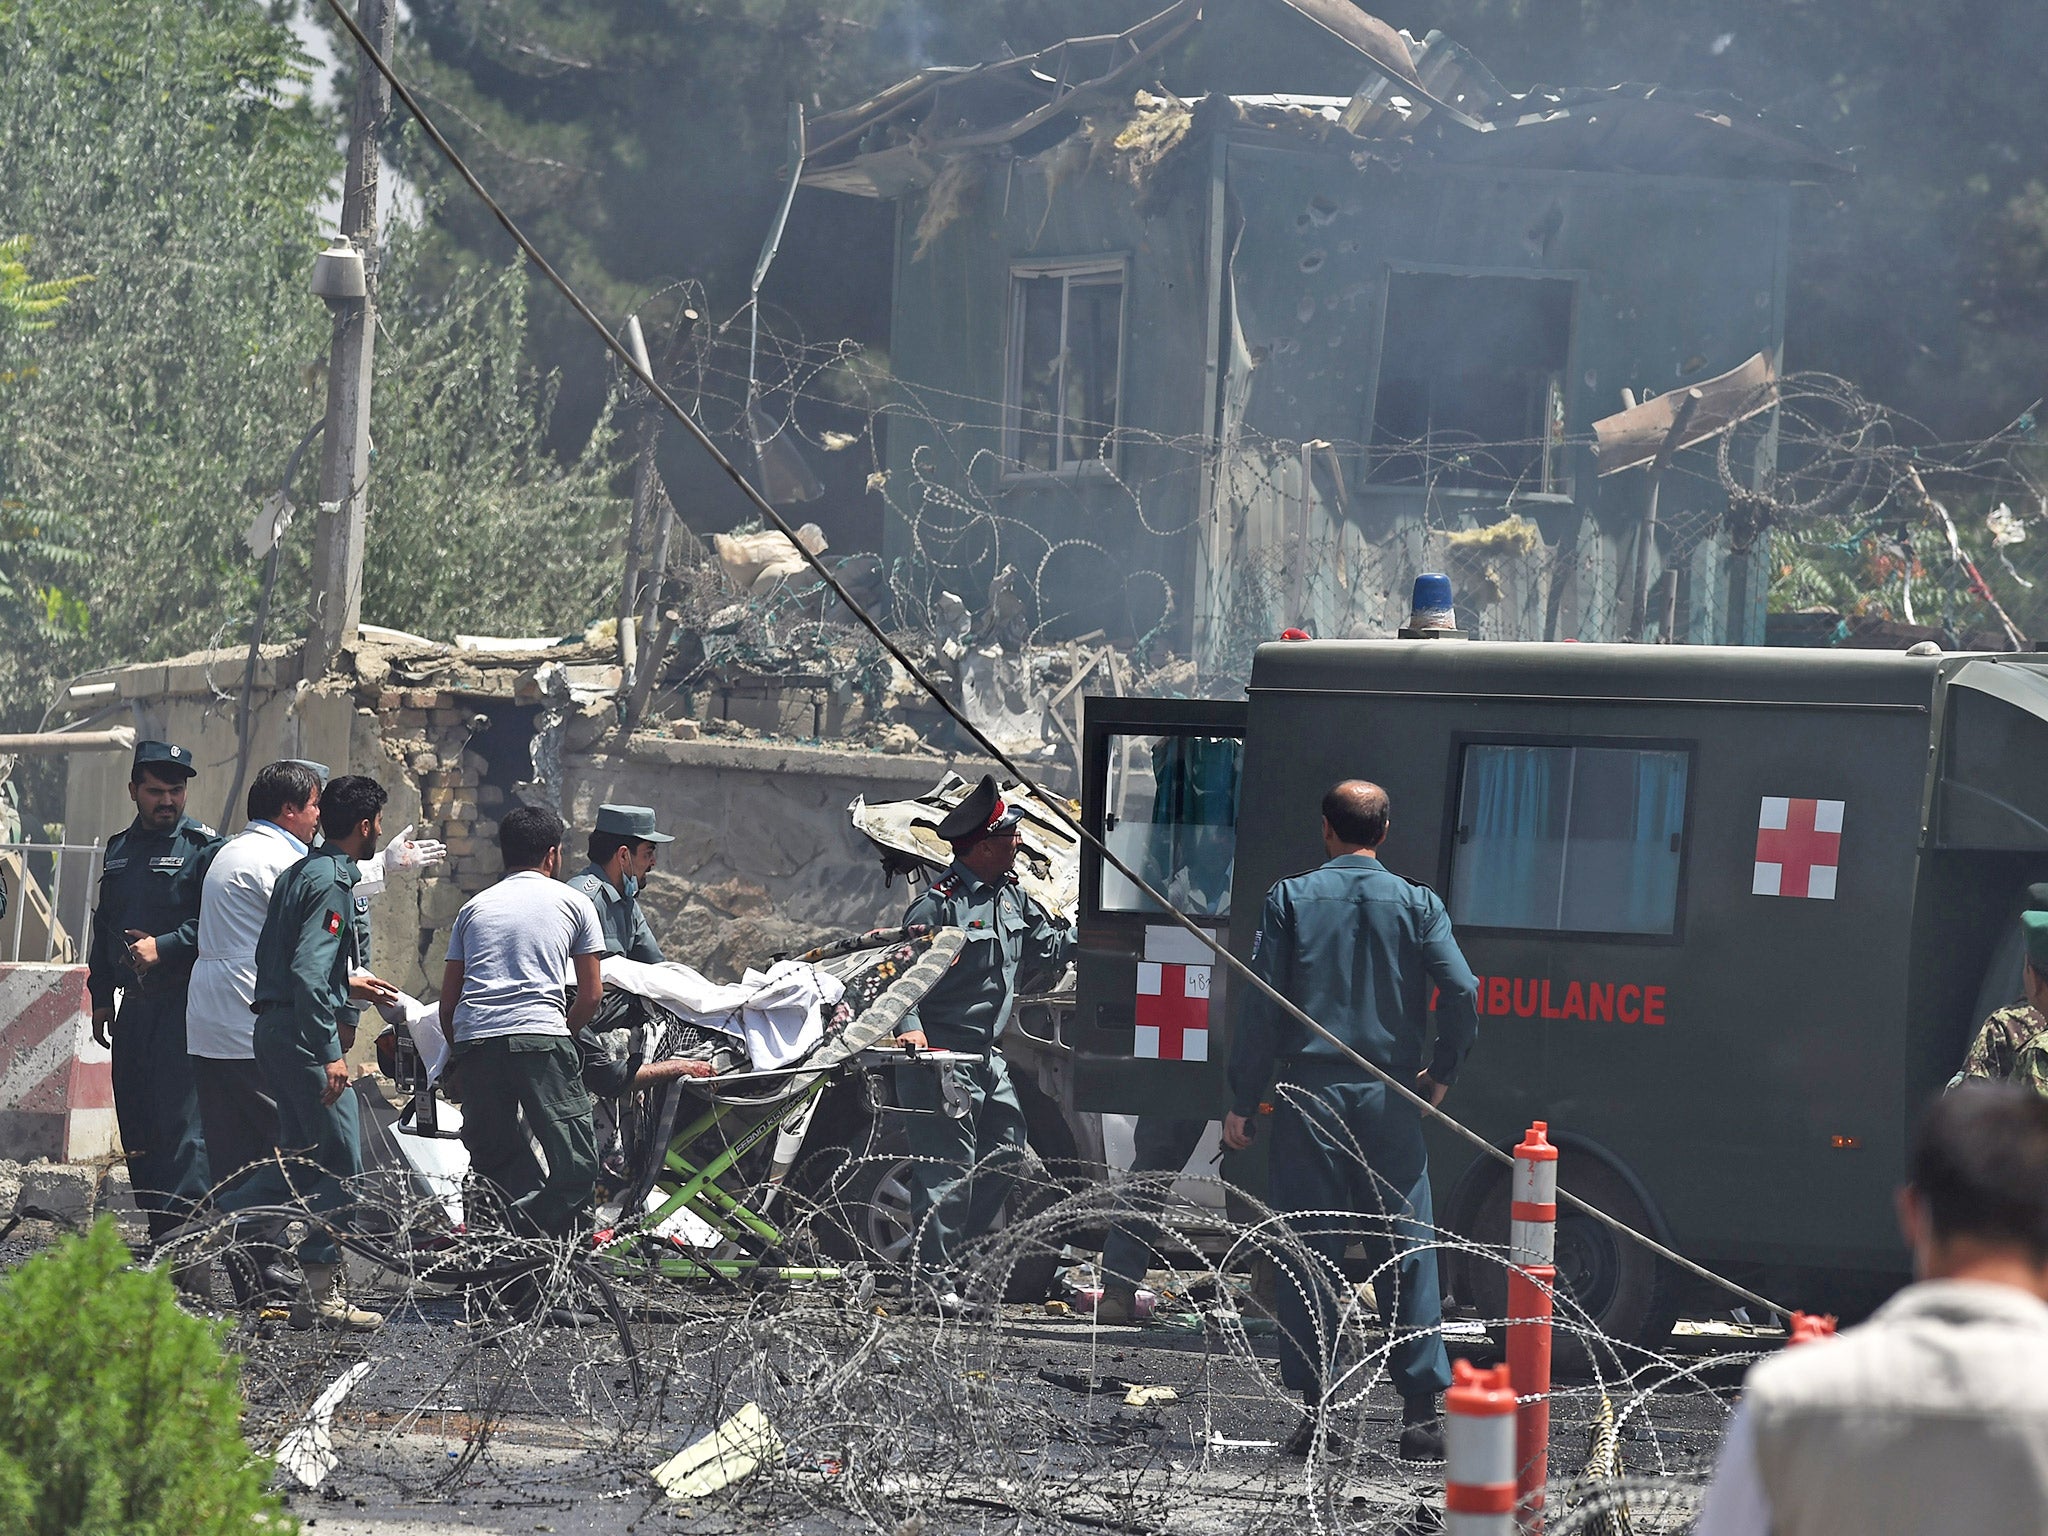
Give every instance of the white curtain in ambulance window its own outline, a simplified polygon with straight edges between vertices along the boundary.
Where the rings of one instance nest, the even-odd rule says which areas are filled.
[[[1110,779],[1105,798],[1107,842],[1112,851],[1180,910],[1196,917],[1229,916],[1242,745],[1236,738],[1164,735],[1112,737],[1109,759]],[[1160,908],[1108,865],[1103,866],[1101,906],[1106,911],[1156,911]]]
[[[1675,926],[1688,762],[1686,753],[1670,750],[1562,746],[1470,745],[1465,750],[1451,892],[1452,920],[1467,926],[1600,933],[1669,934]]]

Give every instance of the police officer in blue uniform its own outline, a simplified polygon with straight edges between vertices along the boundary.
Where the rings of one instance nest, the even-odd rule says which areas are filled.
[[[962,928],[968,941],[954,964],[897,1031],[903,1045],[990,1054],[988,1062],[937,1069],[950,1072],[970,1107],[960,1119],[945,1114],[943,1089],[933,1068],[909,1066],[896,1069],[898,1105],[918,1112],[907,1117],[914,1201],[920,1236],[916,1261],[931,1274],[941,1311],[962,1310],[957,1268],[964,1246],[988,1231],[1005,1204],[1026,1139],[1026,1122],[996,1042],[1013,1009],[1019,977],[1058,972],[1071,954],[1074,935],[1021,889],[1015,874],[1022,810],[1004,805],[993,777],[988,776],[941,821],[937,831],[953,848],[954,862],[908,909],[905,924]]]
[[[660,964],[664,957],[636,897],[655,865],[660,845],[674,841],[673,837],[657,830],[654,809],[638,805],[601,804],[587,844],[588,865],[566,883],[592,900],[606,939],[607,951],[641,963]]]
[[[1250,1144],[1258,1108],[1277,1066],[1270,1182],[1272,1204],[1283,1213],[1358,1212],[1365,1222],[1313,1217],[1288,1222],[1299,1242],[1318,1257],[1311,1273],[1283,1272],[1277,1308],[1284,1382],[1302,1393],[1307,1411],[1287,1450],[1305,1456],[1321,1428],[1327,1447],[1344,1439],[1321,1411],[1337,1331],[1335,1287],[1347,1241],[1362,1237],[1377,1261],[1393,1253],[1391,1293],[1384,1267],[1376,1287],[1394,1339],[1387,1366],[1405,1407],[1399,1450],[1409,1460],[1441,1460],[1443,1445],[1438,1397],[1451,1381],[1442,1324],[1430,1193],[1420,1111],[1248,987],[1227,1070],[1234,1110],[1224,1118],[1224,1141],[1239,1151]],[[1275,884],[1266,897],[1251,965],[1263,980],[1358,1053],[1433,1104],[1440,1103],[1477,1036],[1476,979],[1457,946],[1445,908],[1435,893],[1386,869],[1376,854],[1389,829],[1390,801],[1380,786],[1356,779],[1333,786],[1322,802],[1325,865]],[[1423,1066],[1432,990],[1437,991],[1435,1046]]]
[[[184,815],[188,785],[196,770],[188,748],[146,739],[134,749],[128,793],[137,810],[133,823],[108,841],[87,952],[94,1039],[111,1047],[115,1109],[137,1205],[146,1216],[152,1242],[163,1242],[206,1198],[210,1177],[186,1041],[186,993],[195,957],[203,880],[221,840],[212,829]]]

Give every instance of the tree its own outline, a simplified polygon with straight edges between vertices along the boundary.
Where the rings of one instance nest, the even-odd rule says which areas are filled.
[[[91,278],[87,275],[39,281],[32,278],[25,259],[31,243],[29,235],[0,238],[0,348],[0,382],[12,381],[26,364],[12,355],[14,338],[27,332],[51,329],[55,322],[50,316],[61,307],[74,289]]]
[[[0,597],[0,721],[32,727],[55,684],[86,667],[242,642],[253,615],[259,569],[240,537],[302,436],[322,414],[329,320],[306,283],[320,240],[318,210],[340,173],[335,122],[308,97],[309,62],[271,7],[256,0],[0,0],[0,187],[49,270],[91,273],[41,343],[33,387],[0,394],[11,498],[92,557],[69,573],[24,556],[21,583],[65,595],[64,605]],[[508,279],[447,259],[426,273],[399,229],[384,259],[365,616],[406,629],[511,623],[541,630],[581,628],[595,613],[588,570],[608,561],[617,519],[602,437],[563,468],[541,449],[552,385],[526,366],[522,309]],[[288,532],[271,634],[303,631],[311,528],[309,474],[294,488],[308,512]],[[548,580],[511,553],[522,549],[547,561]]]
[[[19,1266],[0,1285],[0,1411],[0,1529],[30,1536],[237,1536],[257,1528],[292,1533],[299,1525],[266,1490],[269,1468],[240,1438],[239,1363],[220,1349],[226,1326],[184,1314],[164,1273],[135,1270],[108,1217],[86,1234],[68,1238]]]
[[[601,419],[575,457],[560,463],[543,444],[554,399],[553,380],[535,380],[524,355],[526,278],[520,265],[455,273],[442,289],[422,278],[420,241],[406,233],[395,242],[383,269],[387,307],[379,319],[389,341],[379,356],[373,412],[372,544],[365,572],[364,617],[441,637],[458,632],[545,634],[578,631],[610,610],[625,502],[611,490],[609,419]]]
[[[0,239],[0,391],[15,391],[31,386],[38,369],[22,342],[28,333],[52,329],[54,312],[61,309],[73,290],[90,279],[89,275],[40,280],[31,277],[26,258],[32,241],[25,234]],[[68,601],[60,587],[36,588],[20,581],[18,573],[29,563],[48,570],[76,565],[77,551],[63,542],[59,530],[24,502],[8,493],[7,461],[0,456],[0,602],[42,601],[53,621]]]

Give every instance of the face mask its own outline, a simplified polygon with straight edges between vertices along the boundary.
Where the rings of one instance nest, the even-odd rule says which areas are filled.
[[[636,876],[626,875],[624,879],[624,894],[628,899],[636,895],[640,885],[639,881]]]

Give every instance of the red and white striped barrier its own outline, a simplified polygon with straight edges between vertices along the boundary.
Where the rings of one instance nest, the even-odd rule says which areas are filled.
[[[1520,1524],[1525,1534],[1542,1532],[1548,1465],[1549,1398],[1551,1378],[1558,1150],[1547,1141],[1547,1122],[1537,1121],[1515,1149],[1512,1182],[1510,1265],[1508,1276],[1507,1369],[1521,1403],[1516,1413],[1516,1463]]]
[[[1513,1536],[1517,1497],[1516,1396],[1507,1365],[1481,1369],[1462,1359],[1453,1363],[1453,1383],[1445,1396],[1445,1503],[1447,1536]]]
[[[81,1162],[113,1154],[118,1144],[113,1102],[110,1052],[92,1041],[84,966],[0,964],[0,1158]]]

